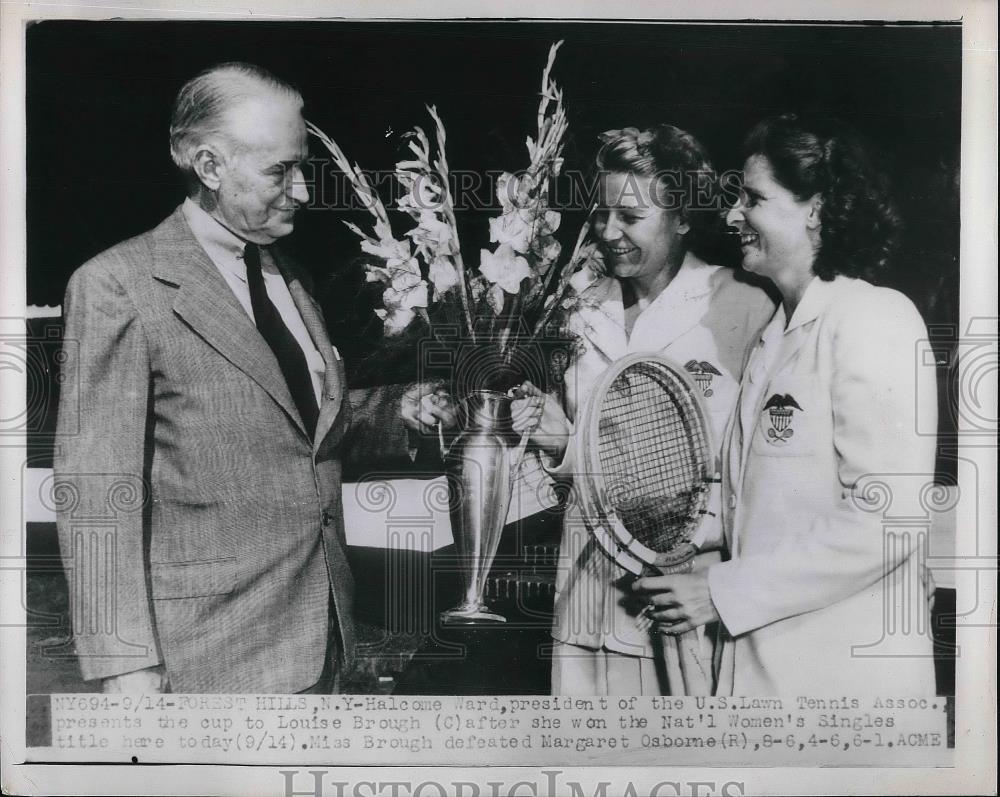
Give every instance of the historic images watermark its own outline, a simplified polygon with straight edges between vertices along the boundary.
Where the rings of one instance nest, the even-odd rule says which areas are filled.
[[[650,202],[656,208],[675,211],[682,209],[724,213],[742,201],[742,171],[730,169],[714,176],[705,171],[667,170],[643,176],[628,173],[616,195],[605,197],[609,205],[630,202],[640,209]],[[290,184],[307,188],[309,200],[303,207],[311,210],[368,211],[369,207],[353,188],[350,181],[328,158],[313,157],[300,164],[286,167],[285,178]],[[517,181],[509,179],[512,174],[499,170],[470,170],[454,169],[449,174],[449,193],[456,211],[495,212],[501,208],[501,200],[515,202]],[[585,211],[596,206],[600,198],[601,176],[607,171],[568,169],[552,178],[547,198],[548,205],[555,209]],[[400,200],[410,197],[420,210],[438,208],[436,177],[418,174],[416,187],[405,187],[392,169],[361,170],[367,182],[388,208],[395,208]],[[654,180],[658,189],[650,194],[641,190],[639,183]],[[427,190],[421,190],[421,181],[429,182]]]
[[[614,783],[614,792],[609,792],[613,782],[604,780],[585,783],[578,779],[567,777],[563,770],[543,768],[535,779],[514,781],[488,780],[481,783],[467,780],[378,780],[350,782],[336,779],[330,772],[319,770],[283,770],[278,771],[284,780],[284,797],[380,797],[385,794],[394,797],[533,797],[561,794],[570,797],[610,797],[615,794],[624,797],[714,797],[741,797],[746,793],[744,781],[731,780],[690,780],[668,779],[649,785],[631,781]]]

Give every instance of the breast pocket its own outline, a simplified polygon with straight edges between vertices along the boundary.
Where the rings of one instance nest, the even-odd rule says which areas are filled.
[[[832,424],[829,397],[817,388],[816,380],[812,378],[773,380],[766,393],[766,398],[758,415],[751,448],[755,454],[767,456],[794,457],[812,456],[824,445],[831,444]]]
[[[684,368],[705,413],[716,449],[720,446],[726,425],[735,405],[739,387],[738,382],[725,367],[710,360],[691,359],[684,364]]]

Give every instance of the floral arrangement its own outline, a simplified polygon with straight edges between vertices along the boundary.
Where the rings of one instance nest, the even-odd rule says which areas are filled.
[[[489,248],[480,248],[478,265],[464,264],[459,241],[446,152],[446,129],[434,106],[426,106],[434,125],[434,143],[419,126],[407,134],[408,157],[396,164],[395,176],[403,190],[396,207],[416,224],[400,236],[394,231],[387,209],[357,163],[352,165],[337,143],[311,123],[308,130],[323,143],[374,221],[369,233],[349,221],[344,223],[361,239],[361,249],[374,258],[365,268],[367,281],[383,283],[382,308],[376,310],[388,336],[398,335],[419,320],[433,336],[491,355],[487,359],[508,368],[507,381],[518,381],[516,355],[543,337],[550,341],[560,314],[573,303],[568,291],[572,273],[599,257],[595,244],[588,241],[589,221],[582,226],[570,256],[561,260],[561,246],[555,236],[562,215],[548,205],[550,185],[563,166],[562,154],[568,127],[562,92],[550,76],[561,41],[551,46],[542,77],[536,136],[527,138],[528,166],[516,175],[505,171],[496,184],[501,214],[489,220]],[[451,331],[462,330],[457,338]]]

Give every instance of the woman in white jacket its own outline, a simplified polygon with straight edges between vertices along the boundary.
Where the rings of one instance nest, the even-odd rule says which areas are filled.
[[[602,245],[605,274],[585,269],[573,277],[577,301],[567,324],[583,345],[566,373],[560,397],[544,396],[528,382],[521,389],[531,397],[514,403],[515,428],[522,431],[537,423],[531,440],[556,463],[551,470],[563,478],[573,478],[573,420],[600,375],[615,361],[632,352],[660,353],[688,370],[699,387],[715,433],[716,448],[735,401],[742,364],[775,307],[764,291],[735,279],[732,270],[706,263],[696,254],[719,222],[719,197],[716,176],[701,145],[689,133],[665,124],[646,130],[631,128],[606,132],[597,159],[600,200],[593,228]],[[630,590],[631,576],[596,547],[577,501],[570,501],[565,514],[556,585],[552,689],[555,694],[668,694],[678,686],[668,684],[656,656],[661,647]]]
[[[903,294],[870,283],[886,263],[899,227],[883,181],[854,133],[834,124],[809,124],[790,114],[761,122],[748,136],[741,201],[726,218],[740,233],[744,269],[768,277],[780,291],[782,303],[749,359],[723,448],[724,530],[728,560],[691,574],[638,580],[633,587],[656,607],[653,616],[675,633],[721,618],[726,635],[718,688],[719,694],[932,694],[935,686],[929,624],[917,557],[919,527],[905,521],[926,516],[933,489],[935,438],[920,431],[937,428],[934,380],[919,379],[918,344],[927,334],[918,311]]]

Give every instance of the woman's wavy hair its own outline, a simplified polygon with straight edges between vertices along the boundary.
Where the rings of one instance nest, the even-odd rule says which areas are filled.
[[[721,231],[719,180],[705,149],[693,135],[672,125],[662,124],[645,129],[631,127],[606,131],[598,137],[602,144],[595,158],[597,174],[612,172],[628,173],[657,177],[657,200],[665,209],[678,213],[691,227],[685,237],[686,247],[698,255],[714,243]]]
[[[900,218],[890,197],[887,178],[877,166],[865,143],[855,131],[838,121],[811,120],[789,113],[765,119],[751,130],[744,143],[744,156],[762,155],[767,158],[776,180],[802,201],[818,194],[822,200],[820,242],[813,270],[821,279],[829,281],[839,274],[876,281],[886,268],[899,242],[901,231]]]

